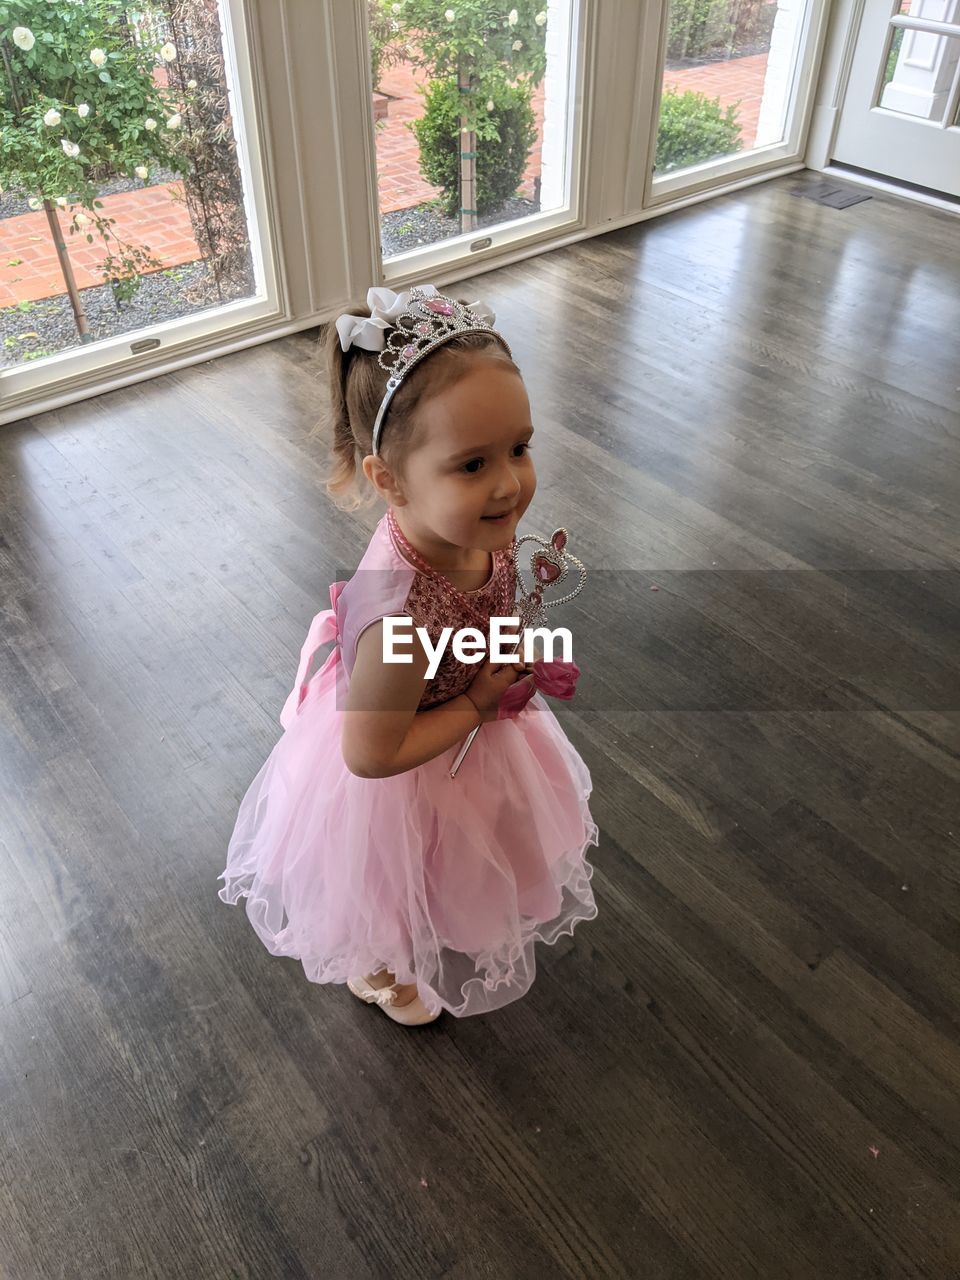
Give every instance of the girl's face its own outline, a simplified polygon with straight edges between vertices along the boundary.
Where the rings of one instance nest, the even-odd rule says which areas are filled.
[[[395,505],[403,508],[409,535],[416,535],[442,557],[454,548],[493,550],[508,547],[536,489],[536,478],[528,447],[533,431],[529,402],[524,385],[518,374],[500,362],[478,355],[466,365],[464,373],[441,391],[423,401],[417,412],[416,444],[404,461],[404,471]]]

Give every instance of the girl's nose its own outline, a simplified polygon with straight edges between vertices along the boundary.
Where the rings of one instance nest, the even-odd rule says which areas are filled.
[[[501,468],[497,478],[497,483],[495,491],[495,495],[498,500],[508,500],[518,497],[521,492],[521,485],[514,469],[508,465]]]

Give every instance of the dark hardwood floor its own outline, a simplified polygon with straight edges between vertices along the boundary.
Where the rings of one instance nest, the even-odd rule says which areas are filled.
[[[315,334],[290,338],[2,429],[0,453],[0,1277],[537,1280],[542,1276],[652,1280],[847,1280],[960,1277],[960,578],[960,220],[880,196],[840,212],[792,197],[792,176],[481,277],[474,293],[491,301],[525,371],[535,408],[538,495],[524,528],[566,526],[592,577],[566,615],[585,674],[581,698],[557,711],[593,774],[598,918],[541,955],[532,994],[498,1014],[405,1031],[339,989],[310,986],[297,964],[268,956],[242,914],[217,900],[217,881],[239,799],[274,743],[305,628],[335,579],[355,567],[378,513],[338,514],[319,490],[324,445],[310,435],[320,398]]]

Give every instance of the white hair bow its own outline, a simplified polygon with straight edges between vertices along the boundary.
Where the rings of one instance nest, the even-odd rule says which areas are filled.
[[[354,346],[370,351],[382,351],[386,344],[386,332],[394,326],[410,304],[410,291],[397,293],[385,287],[373,287],[368,290],[367,305],[371,313],[368,317],[345,314],[337,318],[336,327],[342,350],[347,351]],[[493,325],[496,314],[482,302],[467,304],[483,322]],[[421,285],[418,292],[427,297],[441,296],[434,285]]]

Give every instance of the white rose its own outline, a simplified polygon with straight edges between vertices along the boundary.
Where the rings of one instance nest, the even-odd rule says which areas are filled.
[[[508,17],[508,22],[510,26],[514,26],[518,23],[519,17],[517,9],[510,10]]]
[[[399,3],[392,3],[392,12],[395,14],[400,14],[402,11],[402,5]]]
[[[456,15],[454,9],[447,9],[445,12],[445,17],[448,22],[454,22]]]
[[[55,109],[51,108],[44,114],[43,119],[44,124],[49,127],[53,127],[61,123],[61,114]]]
[[[91,109],[89,105],[85,103],[78,104],[77,111],[79,117],[84,119],[89,116]]]
[[[78,145],[65,138],[60,140],[62,148],[68,157],[75,158],[79,155],[80,150]]]
[[[538,26],[542,26],[546,23],[547,19],[547,13],[544,11],[542,11],[535,16],[535,21]]]
[[[197,87],[197,81],[194,79],[190,79],[187,83],[187,88],[194,91]]]
[[[77,213],[74,218],[74,222],[77,227],[82,228],[90,225],[90,218],[82,213]]]
[[[144,126],[147,131],[154,131],[157,127],[157,123],[155,119],[151,118],[146,118],[144,122]]]
[[[495,109],[495,104],[493,99],[488,99],[486,106],[487,112],[491,112]]]
[[[181,125],[182,121],[182,117],[179,113],[175,113],[166,119],[166,125],[167,129],[172,130],[178,129]]]
[[[92,63],[97,67],[103,68],[107,60],[107,55],[102,49],[96,48],[90,51],[89,58]]]
[[[62,196],[56,198],[56,205],[60,208],[66,208],[67,204],[67,199]]]
[[[19,26],[13,29],[12,36],[13,42],[21,49],[25,51],[30,51],[33,47],[35,43],[35,38],[30,28]]]
[[[512,47],[514,51],[519,51],[523,46],[523,41],[519,40],[514,41]]]
[[[170,41],[161,47],[160,54],[164,61],[169,62],[176,60],[177,56],[177,51],[174,45]]]
[[[136,176],[142,180],[147,179],[149,171],[147,167],[143,165],[136,166],[134,171]]]
[[[40,200],[35,198],[28,199],[28,207],[34,211],[38,211],[42,208],[42,204]]]

